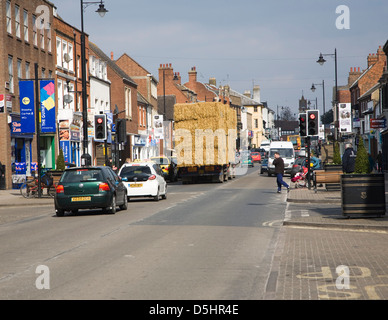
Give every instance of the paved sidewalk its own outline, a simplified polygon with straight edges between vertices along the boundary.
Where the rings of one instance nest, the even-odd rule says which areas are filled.
[[[43,194],[41,198],[29,198],[27,199],[22,196],[19,190],[13,189],[8,190],[0,190],[0,208],[3,207],[29,206],[55,205],[54,204],[54,199],[50,197],[46,194]]]
[[[318,188],[316,193],[312,187],[310,190],[307,188],[291,188],[287,198],[287,202],[300,204],[304,203],[309,204],[316,204],[317,209],[318,207],[323,204],[332,206],[332,210],[330,210],[330,214],[318,210],[310,211],[309,215],[296,217],[293,216],[289,217],[286,216],[283,225],[290,226],[311,226],[326,228],[324,227],[348,229],[356,229],[363,230],[367,229],[380,230],[384,230],[388,232],[388,215],[377,218],[373,217],[354,217],[348,218],[342,214],[341,201],[341,191],[327,191],[323,186]],[[385,174],[385,183],[386,205],[388,205],[388,174]]]
[[[288,204],[283,225],[280,229],[275,251],[264,297],[267,300],[388,300],[388,215],[378,218],[347,218],[342,215],[340,191],[327,191],[323,188],[319,188],[316,194],[313,189],[290,189],[287,199]],[[387,173],[386,176],[385,192],[387,201],[388,194]]]

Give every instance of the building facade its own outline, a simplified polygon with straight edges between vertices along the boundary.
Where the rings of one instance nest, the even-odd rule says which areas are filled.
[[[40,0],[25,0],[21,1],[7,0],[1,1],[0,14],[4,25],[0,33],[0,83],[5,84],[0,89],[0,161],[5,167],[5,183],[3,187],[8,189],[18,187],[27,175],[31,175],[35,171],[38,152],[44,157],[45,165],[50,168],[55,162],[55,132],[46,133],[41,135],[41,150],[37,150],[36,132],[28,129],[22,125],[20,107],[20,96],[19,83],[25,80],[34,80],[36,71],[38,78],[53,79],[55,70],[54,61],[54,42],[52,29],[54,9],[54,5],[48,1]],[[36,129],[35,119],[31,117],[31,121]],[[39,85],[36,80],[32,83]],[[45,10],[37,10],[38,7]]]

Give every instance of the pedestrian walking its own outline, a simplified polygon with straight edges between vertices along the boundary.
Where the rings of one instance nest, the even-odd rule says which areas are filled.
[[[355,169],[355,164],[356,154],[351,143],[347,143],[345,146],[345,150],[342,159],[342,164],[343,172],[346,173],[353,173]]]
[[[275,172],[277,179],[277,184],[278,188],[277,192],[281,194],[281,190],[282,186],[286,187],[288,192],[289,190],[289,185],[285,182],[283,181],[284,169],[284,162],[279,153],[277,152],[275,152],[274,156],[275,158],[273,162],[273,164],[275,167]]]
[[[382,161],[383,163],[382,159],[383,161],[382,157],[382,153],[383,152],[379,151],[377,156],[377,160],[376,158],[378,172],[382,172]]]

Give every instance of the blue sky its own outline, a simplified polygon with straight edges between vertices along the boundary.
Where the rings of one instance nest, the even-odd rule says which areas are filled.
[[[334,83],[334,57],[325,57],[327,61],[322,67],[316,63],[320,53],[333,54],[336,47],[338,55],[338,85],[346,84],[350,67],[360,67],[365,70],[368,53],[373,53],[388,40],[388,1],[384,0],[293,0],[275,0],[271,1],[243,0],[104,0],[105,6],[109,11],[103,19],[95,11],[99,6],[86,7],[84,16],[85,30],[89,35],[91,41],[95,42],[108,56],[112,50],[116,59],[125,52],[141,64],[158,78],[158,68],[160,64],[171,63],[175,71],[181,74],[183,83],[189,80],[187,73],[192,67],[196,66],[199,81],[207,83],[210,77],[215,77],[218,85],[229,84],[233,89],[242,93],[258,84],[261,88],[261,100],[268,102],[269,107],[276,111],[276,106],[289,106],[293,112],[297,113],[298,102],[303,92],[305,97],[314,101],[318,97],[318,106],[322,112],[322,86],[318,86],[314,94],[310,89],[311,84],[325,81],[326,101],[326,111],[330,108]],[[66,21],[80,29],[80,0],[54,0],[59,15]],[[350,14],[350,30],[340,30],[336,28],[336,21],[340,14],[335,13],[339,4],[348,6]]]

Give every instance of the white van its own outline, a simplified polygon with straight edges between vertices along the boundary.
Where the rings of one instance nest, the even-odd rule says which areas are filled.
[[[286,173],[290,174],[292,168],[295,161],[295,156],[294,152],[293,143],[289,141],[273,141],[270,145],[268,160],[268,176],[271,176],[275,171],[275,167],[273,164],[275,151],[279,153],[284,162],[284,166],[285,172]]]
[[[260,148],[264,149],[267,152],[269,152],[270,144],[271,143],[270,140],[263,140],[261,143]]]

